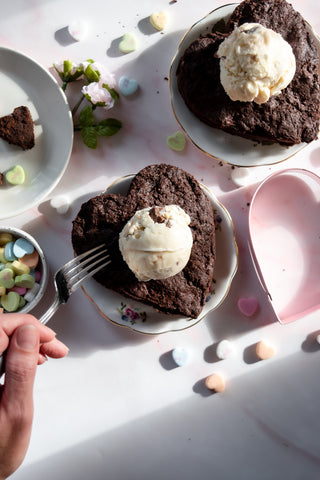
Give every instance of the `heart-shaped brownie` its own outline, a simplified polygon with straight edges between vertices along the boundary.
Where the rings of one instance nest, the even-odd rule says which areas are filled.
[[[34,133],[34,126],[32,116],[27,106],[21,106],[14,109],[13,113],[0,118],[0,137],[2,138],[10,144],[16,145],[20,147],[24,150],[27,150],[33,148],[35,144]]]
[[[229,133],[249,139],[270,143],[278,143],[284,145],[292,145],[311,141],[317,138],[319,130],[320,106],[319,65],[319,54],[309,28],[301,15],[285,0],[244,0],[234,10],[226,25],[221,21],[212,26],[212,32],[203,34],[192,42],[182,55],[177,70],[178,89],[188,108],[204,123]],[[231,33],[234,29],[245,23],[258,23],[278,33],[291,45],[296,61],[296,71],[293,79],[280,94],[271,96],[267,102],[260,104],[248,101],[233,101],[226,93],[220,81],[220,60],[217,56],[217,51],[220,45]]]
[[[112,262],[95,276],[95,279],[106,287],[137,300],[151,305],[158,310],[166,313],[183,315],[188,317],[197,318],[203,307],[212,282],[215,257],[215,230],[214,213],[210,201],[197,181],[192,175],[177,167],[164,164],[146,166],[133,179],[126,196],[104,193],[93,198],[83,204],[73,223],[72,242],[77,255],[101,243],[106,243],[111,255]],[[125,225],[133,216],[136,211],[150,206],[179,205],[190,217],[191,221],[189,226],[192,232],[193,244],[189,261],[181,272],[163,280],[138,281],[123,259],[119,249],[119,235]]]

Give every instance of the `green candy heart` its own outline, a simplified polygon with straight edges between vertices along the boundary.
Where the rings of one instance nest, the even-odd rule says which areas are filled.
[[[132,34],[128,33],[127,33],[125,34],[124,34],[120,43],[119,44],[119,50],[123,53],[129,53],[134,51],[137,47],[136,39],[135,38]]]
[[[15,277],[15,285],[19,287],[23,287],[29,289],[33,288],[35,283],[35,279],[32,275],[28,274],[23,274]],[[2,273],[1,271],[0,274]]]
[[[7,267],[0,271],[0,286],[2,286],[6,288],[11,288],[14,286],[15,282],[14,277],[14,273],[12,269]]]
[[[167,140],[167,145],[173,150],[178,151],[182,151],[185,147],[186,140],[184,135],[182,132],[178,131],[173,135],[168,137]]]
[[[25,172],[23,168],[19,165],[16,165],[11,169],[6,172],[5,177],[7,182],[13,185],[20,185],[24,183],[25,179]]]
[[[27,301],[23,298],[25,297],[20,296],[18,308],[19,310],[25,306],[26,302]]]
[[[7,294],[2,296],[1,299],[1,303],[3,308],[8,312],[12,312],[16,311],[19,307],[20,301],[20,295],[16,292],[11,291]]]

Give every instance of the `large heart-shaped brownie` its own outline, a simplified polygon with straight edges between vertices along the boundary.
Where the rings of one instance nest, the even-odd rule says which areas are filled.
[[[234,11],[226,25],[220,23],[213,27],[213,32],[207,33],[194,40],[182,55],[177,70],[177,79],[179,91],[189,109],[204,123],[229,133],[253,140],[290,145],[311,141],[317,138],[319,130],[320,106],[319,65],[319,54],[309,28],[301,15],[285,0],[244,0]],[[280,34],[291,45],[296,61],[296,70],[293,80],[279,95],[274,95],[265,103],[232,101],[226,93],[220,81],[220,60],[216,54],[221,43],[235,28],[245,23],[258,23]]]
[[[197,181],[192,175],[177,167],[163,164],[144,167],[133,179],[126,196],[114,194],[101,194],[84,203],[73,223],[72,241],[75,252],[79,254],[101,243],[106,243],[112,258],[111,264],[95,275],[95,279],[101,284],[122,294],[151,305],[160,311],[173,314],[180,314],[197,319],[203,307],[212,282],[215,257],[215,229],[213,208],[208,198]],[[119,249],[119,235],[124,226],[136,211],[148,207],[169,205],[172,204],[179,205],[191,218],[190,226],[193,237],[193,245],[189,262],[180,273],[163,280],[138,281],[123,259]]]

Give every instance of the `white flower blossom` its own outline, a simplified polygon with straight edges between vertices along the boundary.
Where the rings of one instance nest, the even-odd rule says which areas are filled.
[[[101,81],[97,82],[92,82],[82,87],[82,92],[89,100],[93,105],[97,105],[102,106],[106,109],[112,108],[114,104],[114,100],[112,96],[108,90],[104,88]]]
[[[109,88],[115,88],[116,84],[115,78],[113,74],[102,64],[98,62],[88,62],[86,61],[81,63],[81,65],[84,71],[84,73],[89,65],[91,69],[99,74],[99,82],[102,84],[107,84]]]

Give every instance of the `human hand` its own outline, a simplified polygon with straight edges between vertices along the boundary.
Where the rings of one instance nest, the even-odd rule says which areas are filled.
[[[24,459],[29,444],[33,417],[33,386],[37,365],[44,363],[47,356],[54,358],[63,358],[68,352],[68,348],[61,342],[55,338],[55,333],[49,328],[43,325],[32,315],[15,313],[11,314],[0,314],[0,353],[6,351],[6,371],[4,385],[0,385],[0,480],[4,480],[18,468]]]

